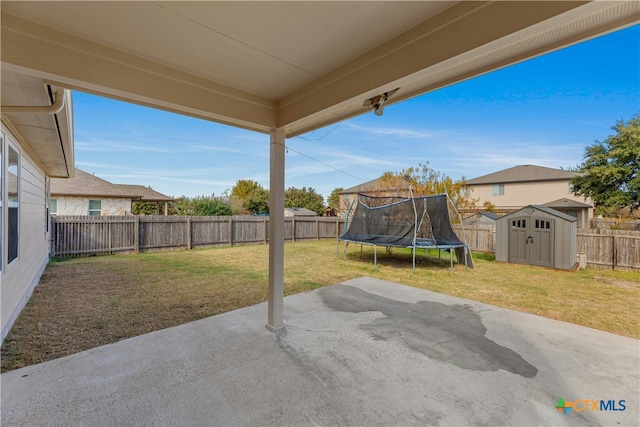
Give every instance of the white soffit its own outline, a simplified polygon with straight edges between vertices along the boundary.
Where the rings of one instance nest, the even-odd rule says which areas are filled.
[[[388,102],[396,102],[636,23],[640,12],[640,2],[578,1],[525,2],[195,2],[18,2],[2,1],[2,67],[30,73],[60,85],[263,132],[282,127],[289,137],[366,112],[363,100],[400,87]]]
[[[48,106],[52,104],[52,94],[59,91],[65,94],[65,106],[57,115],[49,114],[13,114],[2,111],[2,120],[5,125],[20,142],[23,148],[50,176],[59,177],[68,177],[73,166],[73,133],[71,120],[72,114],[72,109],[70,93],[62,88],[48,87],[41,78],[3,69],[1,77],[1,107],[15,106],[20,107]]]
[[[2,1],[3,11],[123,52],[265,98],[277,100],[376,46],[418,24],[425,19],[451,6],[451,2],[346,2],[288,1],[280,2],[258,1],[182,1],[170,2],[126,1],[8,2]]]

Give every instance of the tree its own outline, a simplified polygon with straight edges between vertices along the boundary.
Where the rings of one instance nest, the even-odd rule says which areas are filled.
[[[378,182],[377,195],[405,197],[409,197],[409,187],[414,197],[442,194],[447,194],[449,198],[459,212],[475,208],[477,199],[471,198],[469,188],[464,177],[459,180],[454,180],[448,176],[429,168],[428,162],[417,167],[410,167],[397,173],[391,172],[384,173]]]
[[[132,201],[132,214],[137,215],[164,215],[164,202],[159,203],[155,202],[150,202]],[[168,201],[167,204],[167,215],[177,215],[176,205],[174,201]]]
[[[343,189],[342,187],[338,187],[333,190],[327,199],[327,205],[335,209],[340,209],[340,195],[339,193],[344,190]]]
[[[217,197],[213,196],[200,196],[192,198],[184,197],[176,202],[177,215],[194,216],[228,216],[232,215],[232,210],[228,203],[222,197]]]
[[[159,215],[158,210],[158,204],[155,202],[150,202],[132,201],[132,213],[135,215]]]
[[[238,180],[231,191],[230,202],[232,209],[235,214],[248,214],[269,213],[269,191],[263,188],[258,182],[251,180]]]
[[[576,168],[582,175],[572,178],[571,183],[575,195],[589,197],[594,201],[597,213],[606,213],[613,209],[628,208],[630,216],[640,205],[640,113],[627,122],[620,120],[612,128],[616,133],[610,136],[603,142],[597,141],[592,145],[585,148],[583,163]]]
[[[305,208],[315,212],[319,215],[324,214],[324,200],[322,196],[316,192],[313,188],[309,187],[309,190],[305,187],[298,189],[294,187],[290,187],[285,191],[284,198],[286,208]]]
[[[489,212],[494,213],[495,211],[495,205],[489,201],[485,201],[483,204],[484,210],[485,212]]]

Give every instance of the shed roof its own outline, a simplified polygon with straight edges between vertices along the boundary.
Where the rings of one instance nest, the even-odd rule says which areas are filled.
[[[576,222],[577,218],[563,213],[557,210],[544,205],[529,205],[508,214],[502,216],[498,218],[498,221],[511,217],[521,215],[521,212],[529,208],[533,208],[554,216],[558,217],[567,221]]]
[[[544,203],[544,205],[555,209],[561,208],[566,209],[579,209],[590,208],[593,206],[588,204],[584,203],[571,199],[565,198],[560,199],[556,200],[550,202]]]
[[[481,215],[493,220],[496,220],[500,217],[496,214],[491,212],[480,212],[480,216]]]
[[[568,180],[581,174],[579,172],[569,171],[533,165],[519,165],[514,167],[492,173],[466,181],[468,185],[508,183],[519,182],[527,182],[564,180]]]

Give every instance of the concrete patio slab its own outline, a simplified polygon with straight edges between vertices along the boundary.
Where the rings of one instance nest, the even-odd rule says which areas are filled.
[[[527,314],[370,278],[362,278],[285,298],[285,328],[273,334],[265,328],[267,305],[262,304],[122,341],[0,375],[2,425],[106,425],[220,426],[258,425],[639,425],[640,344],[637,340]],[[566,411],[556,409],[559,398],[574,408]]]

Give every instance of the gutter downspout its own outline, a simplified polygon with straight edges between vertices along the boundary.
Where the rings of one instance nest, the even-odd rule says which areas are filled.
[[[55,97],[54,103],[48,106],[4,106],[0,107],[2,114],[21,114],[44,115],[53,115],[59,113],[63,109],[65,105],[63,92],[56,92]]]

